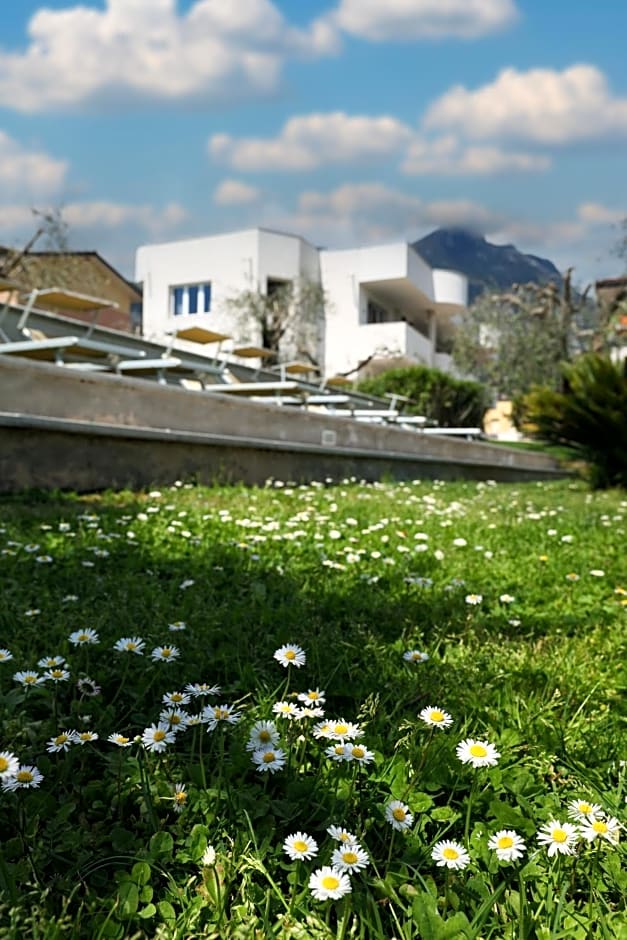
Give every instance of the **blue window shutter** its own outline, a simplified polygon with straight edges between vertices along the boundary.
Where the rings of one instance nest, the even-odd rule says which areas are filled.
[[[206,313],[210,312],[211,306],[211,282],[204,283],[204,312]]]
[[[183,309],[184,287],[175,287],[172,291],[172,303],[173,309],[172,311],[174,316],[179,316],[183,314]]]
[[[189,314],[196,314],[198,311],[198,301],[199,285],[191,285],[188,289],[189,304],[189,308],[188,310]]]

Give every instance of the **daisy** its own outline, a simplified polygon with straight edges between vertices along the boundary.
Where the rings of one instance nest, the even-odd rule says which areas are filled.
[[[356,723],[349,722],[342,719],[329,722],[329,727],[328,736],[333,740],[343,741],[361,737],[363,736],[363,732]]]
[[[94,680],[89,677],[82,677],[77,682],[77,688],[83,696],[92,697],[98,696],[101,692],[101,688]]]
[[[503,829],[494,834],[490,839],[488,843],[488,847],[496,852],[497,858],[501,861],[515,861],[521,858],[526,850],[526,845],[521,837],[515,831]]]
[[[299,701],[300,701],[307,705],[319,706],[325,704],[325,692],[323,691],[310,689],[305,693],[299,693],[297,697]]]
[[[367,867],[370,861],[368,853],[357,843],[352,843],[337,847],[332,854],[331,863],[335,867],[350,874],[361,870]]]
[[[11,752],[6,751],[4,752],[0,752],[0,779],[3,780],[7,778],[14,777],[19,768],[19,759]]]
[[[509,594],[505,593],[499,596],[499,601],[504,604],[511,604],[515,602],[515,597]]]
[[[162,710],[159,716],[159,723],[166,723],[173,732],[185,731],[188,726],[188,715],[184,710],[176,708],[172,708]]]
[[[324,710],[320,707],[305,706],[297,709],[297,713],[295,717],[298,719],[317,718],[322,718],[324,715]]]
[[[292,702],[284,701],[279,701],[273,705],[272,711],[276,714],[291,720],[298,717],[300,709]]]
[[[408,829],[412,826],[414,818],[407,805],[401,801],[395,800],[389,803],[385,809],[385,817],[387,822],[395,829],[400,831]]]
[[[51,738],[47,743],[47,751],[51,753],[70,750],[69,749],[71,745],[76,742],[76,731],[65,731]]]
[[[151,657],[152,661],[165,661],[167,662],[172,661],[180,655],[177,647],[171,646],[158,646],[152,650]]]
[[[62,668],[54,668],[45,672],[42,677],[44,681],[49,680],[56,683],[66,681],[70,678],[70,672]]]
[[[168,624],[168,630],[171,632],[179,632],[184,630],[187,628],[187,624],[183,621],[176,621]]]
[[[4,662],[9,661],[13,659],[13,655],[8,649],[4,648],[0,648],[0,662]]]
[[[340,762],[348,760],[345,753],[345,746],[342,742],[326,747],[325,755],[331,759]]]
[[[26,788],[38,788],[43,779],[43,775],[35,766],[29,765],[19,765],[14,775],[2,783],[2,788],[6,790],[14,790]]]
[[[162,698],[162,703],[169,706],[179,707],[180,706],[189,704],[191,700],[191,694],[187,692],[172,691],[164,694]]]
[[[190,683],[185,686],[185,692],[186,692],[195,697],[210,696],[215,696],[220,695],[222,689],[218,686],[212,686],[207,683]]]
[[[586,841],[591,842],[598,838],[609,842],[613,844],[618,844],[620,837],[620,823],[615,817],[608,817],[604,819],[592,818],[581,825],[580,831],[581,835]]]
[[[249,739],[246,745],[246,749],[251,751],[270,746],[277,746],[279,739],[279,734],[273,721],[258,721],[252,727],[249,734]]]
[[[96,732],[88,731],[77,732],[75,738],[75,743],[82,745],[93,741],[98,740],[99,736]]]
[[[318,739],[323,738],[329,738],[332,722],[328,721],[323,721],[314,725],[312,729],[313,736]]]
[[[336,900],[351,892],[351,884],[348,875],[336,868],[329,866],[324,866],[311,875],[309,881],[309,888],[314,898],[318,900]]]
[[[462,763],[469,763],[475,768],[487,766],[496,766],[500,754],[492,744],[474,739],[466,739],[457,745],[456,752],[457,756]]]
[[[275,651],[273,656],[281,665],[285,667],[293,665],[299,668],[306,664],[306,653],[300,646],[293,644],[286,644]]]
[[[286,757],[284,751],[278,748],[261,748],[252,752],[252,760],[259,772],[266,772],[268,771],[272,773],[283,768],[286,761]]]
[[[22,684],[23,686],[28,687],[41,684],[44,680],[36,671],[20,671],[13,675],[14,680]]]
[[[71,643],[76,646],[85,645],[96,644],[100,643],[98,634],[95,630],[88,628],[83,630],[77,630],[70,634],[68,638]]]
[[[188,794],[184,784],[178,783],[175,785],[173,797],[174,804],[173,808],[176,813],[181,813],[187,804]]]
[[[568,803],[567,810],[567,814],[570,818],[580,822],[586,822],[599,816],[602,815],[602,810],[600,805],[588,802],[587,800],[573,800]]]
[[[425,652],[417,650],[407,650],[403,655],[403,660],[414,663],[426,662],[429,658],[429,655]]]
[[[357,837],[352,833],[342,827],[331,825],[326,831],[332,839],[344,843],[353,844],[357,844]]]
[[[120,747],[129,747],[133,743],[131,739],[119,733],[113,733],[108,736],[107,741],[111,743],[115,744]]]
[[[221,723],[235,724],[240,720],[241,712],[235,711],[233,706],[224,704],[219,706],[206,706],[202,711],[203,720],[208,726],[207,731],[213,731]]]
[[[39,556],[36,556],[35,561],[41,564],[49,564],[53,562],[52,556],[48,555],[43,555]]]
[[[442,840],[433,847],[431,855],[437,866],[451,869],[462,870],[470,863],[470,858],[468,854],[461,844],[457,842],[449,840]]]
[[[30,608],[24,611],[24,616],[30,618],[40,615],[41,611],[39,608]]]
[[[549,857],[554,857],[557,853],[564,854],[574,854],[575,848],[579,833],[577,826],[567,823],[562,823],[557,820],[553,819],[543,826],[538,833],[538,842],[542,845],[546,846]]]
[[[164,723],[160,723],[156,725],[154,724],[144,730],[141,736],[141,742],[147,750],[159,753],[164,751],[168,745],[174,743],[175,739],[175,733]]]
[[[465,596],[465,603],[472,606],[476,606],[481,604],[483,599],[482,595],[472,593]]]
[[[51,669],[63,666],[65,662],[65,657],[58,655],[53,655],[55,656],[43,657],[37,663],[38,667],[45,669]]]
[[[125,637],[121,638],[114,644],[113,649],[119,652],[130,652],[138,655],[142,655],[145,647],[145,642],[142,638],[135,636],[131,637]]]
[[[307,834],[302,832],[298,832],[287,837],[283,844],[283,850],[292,861],[305,860],[313,859],[318,851],[317,841]]]
[[[355,761],[360,764],[368,764],[374,760],[374,753],[362,745],[356,744],[351,742],[343,745],[345,759],[349,761]]]
[[[429,706],[423,709],[419,714],[419,718],[428,725],[432,727],[436,727],[442,729],[449,727],[453,722],[452,716],[445,711],[437,707]]]

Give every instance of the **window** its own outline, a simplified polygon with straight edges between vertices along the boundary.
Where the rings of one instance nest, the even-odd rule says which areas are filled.
[[[390,318],[385,308],[380,304],[372,299],[368,299],[367,304],[367,323],[380,323],[387,322]]]
[[[170,288],[170,315],[175,317],[179,316],[192,315],[199,313],[209,313],[211,309],[211,282],[183,285],[178,285]]]

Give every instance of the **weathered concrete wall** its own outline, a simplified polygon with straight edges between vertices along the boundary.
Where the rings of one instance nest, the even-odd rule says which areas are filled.
[[[217,478],[260,483],[269,476],[303,480],[352,475],[373,480],[385,473],[406,478],[421,476],[515,479],[551,477],[559,473],[554,462],[542,455],[505,449],[487,444],[424,436],[417,432],[358,423],[354,420],[255,403],[105,374],[86,375],[50,365],[0,357],[0,490],[13,490],[31,486],[54,486],[82,489],[161,482],[192,475],[205,481]]]

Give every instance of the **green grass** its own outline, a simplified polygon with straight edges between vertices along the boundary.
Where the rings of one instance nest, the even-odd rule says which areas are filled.
[[[486,940],[624,938],[627,934],[623,842],[577,837],[571,854],[548,855],[537,834],[551,819],[566,823],[568,804],[578,798],[597,804],[610,829],[625,822],[626,571],[624,557],[627,499],[617,491],[589,494],[578,482],[512,485],[416,483],[367,485],[348,481],[335,487],[270,485],[264,489],[172,487],[157,493],[112,493],[86,497],[42,493],[0,499],[0,643],[14,658],[0,663],[1,749],[44,774],[39,787],[0,791],[0,936],[10,938],[361,938],[365,940],[471,938]],[[158,754],[134,740],[159,719],[164,694],[198,682],[221,686],[220,695],[190,700],[187,713],[229,704],[239,713],[239,721],[192,725]],[[368,763],[335,760],[325,751],[339,744],[312,733],[318,718],[287,719],[273,714],[273,704],[316,689],[325,692],[324,717],[358,723],[364,734],[354,742],[374,754]],[[308,887],[311,874],[330,863],[336,844],[325,830],[334,824],[352,832],[369,855],[368,867],[350,876],[351,892],[338,900],[316,900]],[[247,748],[250,729],[258,720],[275,720],[286,763],[274,773],[258,771]],[[62,656],[70,678],[26,688],[12,677],[49,656]],[[500,755],[493,766],[475,768],[457,758],[456,747],[467,738],[491,744]],[[503,864],[488,846],[491,835],[513,829],[527,844],[521,859]],[[442,839],[458,842],[470,861],[458,870],[437,866],[431,852]],[[317,840],[317,857],[293,862],[283,850],[284,839],[299,831]],[[49,752],[49,741],[70,730],[95,732],[99,739]],[[305,649],[306,665],[282,667],[272,654],[289,642]],[[397,832],[385,818],[392,800],[402,801],[413,824]],[[450,728],[431,728],[418,715],[429,705],[452,715]],[[112,649],[123,637],[142,638],[143,655]],[[156,646],[175,646],[180,653],[167,663],[150,658]],[[96,630],[99,642],[73,645],[70,634]],[[89,676],[101,690],[92,697],[76,683]],[[113,732],[129,737],[128,748],[106,741]],[[425,662],[406,661],[408,650],[426,651]],[[185,787],[177,805],[175,785]]]

